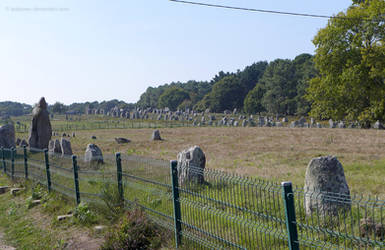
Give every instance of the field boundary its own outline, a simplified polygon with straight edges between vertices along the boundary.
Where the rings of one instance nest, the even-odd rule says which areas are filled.
[[[118,198],[111,206],[122,205],[127,208],[138,206],[145,210],[155,222],[175,232],[176,246],[193,245],[202,248],[250,249],[265,248],[273,249],[326,248],[337,249],[384,248],[385,201],[377,197],[349,195],[321,192],[304,192],[303,187],[293,187],[291,182],[278,183],[236,175],[212,169],[198,170],[193,167],[189,169],[183,169],[174,161],[165,161],[129,155],[108,155],[104,157],[104,164],[90,164],[78,159],[75,155],[67,156],[51,153],[46,150],[24,148],[0,149],[0,169],[12,179],[19,178],[30,179],[46,186],[49,192],[56,191],[75,200],[78,205],[82,201],[93,203],[109,203],[114,192]],[[304,203],[304,199],[310,199],[314,209],[309,214]],[[180,173],[188,173],[187,176],[200,176],[202,178],[186,180]],[[325,209],[325,203],[330,207],[339,209]]]

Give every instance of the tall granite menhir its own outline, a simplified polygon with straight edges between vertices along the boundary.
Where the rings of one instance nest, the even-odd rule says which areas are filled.
[[[30,129],[29,142],[30,147],[33,148],[43,149],[48,148],[49,142],[51,138],[52,133],[51,122],[50,124],[49,114],[47,110],[47,104],[43,96],[39,102],[34,108],[32,112],[33,117],[31,127]]]

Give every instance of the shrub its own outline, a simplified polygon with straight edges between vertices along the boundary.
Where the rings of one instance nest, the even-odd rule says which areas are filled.
[[[74,217],[82,224],[86,224],[88,225],[93,224],[96,222],[96,218],[95,214],[91,212],[87,204],[82,202],[74,209]]]
[[[101,189],[101,198],[104,202],[107,208],[104,212],[105,216],[111,219],[115,219],[121,215],[123,211],[124,208],[117,188],[116,185],[111,184],[107,182],[105,183],[104,183]]]
[[[135,209],[126,213],[121,222],[107,233],[105,242],[101,249],[107,250],[124,249],[157,249],[161,247],[161,232],[159,228],[152,222],[148,219],[144,212],[139,209]]]

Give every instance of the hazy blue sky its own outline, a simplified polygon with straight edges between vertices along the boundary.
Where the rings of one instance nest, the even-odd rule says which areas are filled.
[[[136,102],[148,86],[156,86],[173,81],[200,80],[209,80],[220,70],[235,71],[260,60],[273,60],[277,58],[292,58],[301,53],[314,53],[314,47],[311,41],[318,30],[326,25],[328,19],[296,17],[227,10],[179,4],[163,0],[0,0],[0,101],[12,100],[31,104],[37,102],[40,96],[45,96],[47,101],[52,104],[56,101],[67,103],[100,100],[120,99],[129,102]],[[253,8],[331,15],[346,10],[352,0],[274,0],[268,1],[246,0],[198,0],[201,1]]]

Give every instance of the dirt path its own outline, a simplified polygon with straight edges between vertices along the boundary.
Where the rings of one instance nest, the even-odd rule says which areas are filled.
[[[4,240],[3,242],[3,238],[4,234],[0,231],[0,250],[15,250],[16,248],[9,246],[5,245]]]

